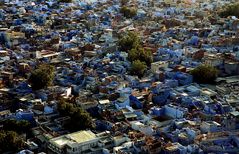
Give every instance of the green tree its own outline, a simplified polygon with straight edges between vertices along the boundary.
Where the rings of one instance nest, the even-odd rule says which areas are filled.
[[[201,65],[199,66],[193,70],[191,71],[191,75],[192,74],[195,81],[199,83],[205,83],[203,84],[209,83],[213,83],[217,77],[218,73],[218,70],[215,68],[209,65]]]
[[[58,109],[59,113],[63,116],[67,116],[72,115],[77,111],[77,108],[72,103],[68,103],[63,100],[60,100],[59,104],[58,102]]]
[[[127,52],[132,49],[135,48],[137,48],[138,47],[140,43],[140,39],[137,33],[133,32],[128,32],[126,35],[122,36],[119,40],[119,47],[121,51],[125,51]]]
[[[139,60],[146,63],[148,67],[152,62],[153,60],[152,52],[149,50],[145,50],[144,48],[140,47],[137,48],[134,48],[129,51],[128,53],[128,57],[131,62],[136,61],[134,60]]]
[[[144,74],[147,68],[147,67],[146,63],[139,60],[136,60],[132,62],[131,69],[130,71],[132,75],[137,75],[138,77],[142,77]]]
[[[32,89],[37,90],[41,89],[46,88],[51,85],[52,85],[54,78],[55,74],[55,70],[53,66],[47,64],[43,64],[41,65],[35,70],[31,72],[31,75],[29,79],[29,83],[31,84],[32,88]]]
[[[121,13],[122,13],[124,17],[128,18],[132,18],[133,17],[137,14],[137,10],[135,8],[131,8],[125,6],[121,7],[120,12]]]
[[[232,4],[228,6],[223,10],[220,12],[220,16],[223,17],[234,16],[239,17],[239,3],[234,3],[236,4]]]
[[[9,152],[15,152],[23,148],[24,144],[23,140],[20,137],[16,132],[12,131],[5,131],[1,130],[0,133],[0,153]]]
[[[28,133],[30,131],[30,127],[31,127],[29,122],[24,120],[18,121],[13,119],[9,119],[9,120],[4,121],[3,125],[3,129],[7,131],[14,131],[20,134],[23,133]]]
[[[88,112],[87,112],[83,109],[74,104],[66,102],[63,100],[61,100],[58,104],[58,110],[60,114],[60,115],[65,116],[69,116],[70,118],[70,120],[63,126],[72,131],[82,130],[86,129],[93,128],[93,122],[92,118],[89,114]]]

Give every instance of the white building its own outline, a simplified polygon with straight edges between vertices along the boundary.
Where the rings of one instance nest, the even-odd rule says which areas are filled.
[[[55,138],[54,138],[50,140],[49,149],[58,154],[66,153],[70,154],[79,153],[86,151],[92,147],[97,146],[98,139],[94,133],[90,131],[81,131],[70,134],[69,134]]]
[[[160,61],[152,63],[151,64],[151,70],[154,74],[155,73],[161,69],[166,68],[168,68],[169,63],[165,61],[164,62]]]
[[[155,134],[155,133],[154,129],[150,126],[144,124],[138,121],[132,121],[131,124],[132,129],[139,131],[146,135],[151,135]]]
[[[0,63],[4,63],[5,61],[9,61],[10,59],[9,54],[8,56],[8,51],[2,50],[0,50]]]

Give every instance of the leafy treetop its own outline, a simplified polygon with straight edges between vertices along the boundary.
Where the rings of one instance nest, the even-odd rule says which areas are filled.
[[[131,69],[130,71],[132,75],[137,75],[139,77],[143,77],[144,74],[147,68],[147,67],[146,63],[139,60],[136,60],[132,62]]]
[[[13,131],[7,131],[1,130],[0,133],[0,153],[10,152],[14,152],[18,151],[22,149],[24,145],[24,142],[23,141],[17,133]]]
[[[29,82],[34,90],[39,90],[45,88],[46,88],[51,85],[52,85],[54,79],[55,73],[54,75],[55,69],[53,66],[47,64],[43,64],[41,65],[35,70],[31,72],[31,75],[29,79]]]
[[[201,65],[199,66],[193,70],[191,71],[191,75],[192,74],[195,81],[199,83],[205,83],[203,84],[209,83],[207,84],[212,83],[215,81],[215,80],[218,74],[218,70],[216,68],[209,65]]]
[[[137,33],[129,31],[128,33],[127,31],[127,34],[123,36],[119,39],[119,47],[121,51],[125,51],[127,52],[132,49],[137,47],[137,45],[138,47],[140,43],[140,39]]]
[[[60,115],[65,116],[69,116],[71,118],[65,125],[66,128],[72,131],[82,130],[87,129],[93,128],[93,122],[92,118],[89,114],[88,112],[87,112],[83,109],[72,103],[67,102],[63,100],[61,100],[58,104],[58,110],[60,114]]]
[[[220,12],[220,16],[222,17],[235,16],[239,18],[239,3],[234,3],[236,4],[232,4],[228,6],[223,10]]]
[[[137,14],[137,10],[134,8],[132,8],[124,6],[120,9],[120,13],[122,13],[124,17],[128,18],[132,18],[133,17]]]

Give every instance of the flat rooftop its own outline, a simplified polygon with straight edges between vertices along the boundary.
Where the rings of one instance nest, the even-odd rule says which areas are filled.
[[[84,142],[89,141],[96,138],[96,136],[93,132],[89,131],[81,131],[79,132],[74,133],[67,135],[67,136],[73,140],[78,143],[80,143]]]
[[[67,145],[71,146],[69,145],[77,143],[79,144],[93,140],[97,139],[96,135],[91,131],[79,131],[77,132],[65,135],[55,138],[51,139],[51,143],[58,147],[62,147],[66,145]]]

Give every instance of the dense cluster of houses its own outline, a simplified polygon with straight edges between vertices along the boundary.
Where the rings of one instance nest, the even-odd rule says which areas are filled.
[[[234,16],[222,19],[216,12],[222,7],[237,0],[131,0],[125,5],[137,8],[137,16],[127,19],[120,14],[121,0],[75,0],[71,3],[60,3],[55,0],[0,0],[0,122],[7,119],[26,120],[32,124],[34,137],[26,140],[27,148],[19,153],[54,153],[61,154],[65,153],[74,154],[84,153],[91,154],[109,153],[120,154],[130,153],[135,154],[145,153],[154,154],[160,153],[164,154],[213,153],[239,153],[239,147],[239,83],[239,19]],[[153,52],[153,62],[143,78],[129,75],[129,70],[131,66],[126,52],[118,50],[118,35],[129,31],[134,31],[138,33],[142,41],[144,48],[149,49]],[[70,132],[63,127],[64,123],[71,117],[60,117],[57,108],[57,104],[60,98],[70,99],[74,98],[77,105],[86,110],[94,117],[95,130],[80,130],[76,132]],[[56,67],[54,85],[44,89],[36,91],[32,90],[27,80],[30,74],[40,63],[48,63]],[[189,72],[201,64],[211,65],[220,71],[215,85],[198,84],[194,82],[193,77]]]

